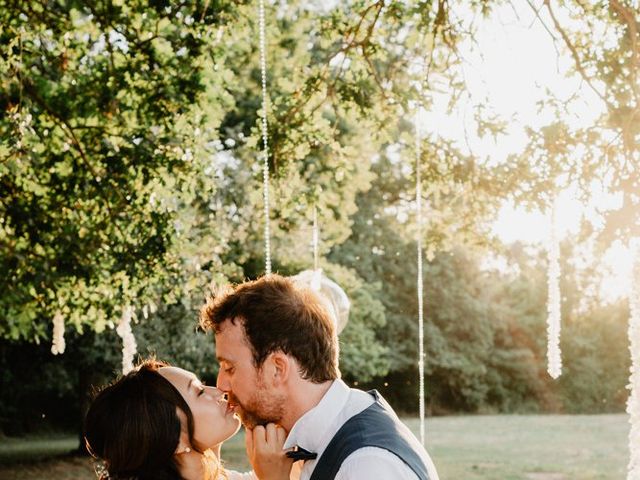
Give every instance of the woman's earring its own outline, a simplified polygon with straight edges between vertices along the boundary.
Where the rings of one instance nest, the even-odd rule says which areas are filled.
[[[188,447],[187,446],[183,452],[184,453],[190,453],[191,451],[192,450]]]

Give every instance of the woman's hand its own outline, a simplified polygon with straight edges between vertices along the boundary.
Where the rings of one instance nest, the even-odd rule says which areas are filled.
[[[286,433],[284,429],[272,423],[270,423],[265,426],[257,426],[252,429],[246,429],[246,434],[245,439],[247,455],[256,475],[259,480],[288,480],[293,461],[287,457],[283,447],[286,437]]]

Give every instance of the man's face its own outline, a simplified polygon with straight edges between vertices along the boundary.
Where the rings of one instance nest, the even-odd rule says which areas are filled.
[[[215,333],[216,353],[220,368],[217,380],[217,387],[228,394],[229,404],[240,417],[244,425],[250,428],[272,422],[279,423],[283,416],[284,400],[283,396],[276,393],[263,373],[263,369],[254,366],[252,351],[245,334],[241,319],[233,323],[227,319],[221,326],[220,332]],[[270,361],[268,356],[265,362]]]

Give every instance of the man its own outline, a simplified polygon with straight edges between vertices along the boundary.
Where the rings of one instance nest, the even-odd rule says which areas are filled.
[[[295,285],[289,280],[278,275],[271,275],[214,293],[201,310],[201,326],[215,332],[216,352],[220,367],[217,386],[228,394],[229,403],[248,429],[267,424],[277,424],[289,433],[283,448],[296,450],[295,456],[305,460],[299,476],[303,480],[363,480],[382,479],[439,480],[436,470],[426,451],[379,395],[351,389],[341,380],[338,365],[338,342],[334,325],[321,300],[311,291]],[[266,435],[274,435],[270,425]]]

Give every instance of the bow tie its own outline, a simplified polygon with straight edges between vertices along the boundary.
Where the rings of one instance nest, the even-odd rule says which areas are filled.
[[[311,460],[317,458],[317,453],[310,452],[303,448],[296,446],[293,450],[286,453],[286,457],[293,459],[295,463],[295,461],[304,460],[302,461]]]

